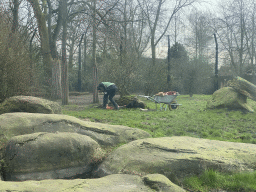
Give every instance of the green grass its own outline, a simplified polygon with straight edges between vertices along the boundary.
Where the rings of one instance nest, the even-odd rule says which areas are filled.
[[[189,136],[193,137],[236,142],[251,143],[256,144],[256,129],[255,113],[247,113],[240,111],[232,111],[225,109],[216,109],[212,110],[206,108],[207,101],[211,99],[213,96],[205,95],[194,95],[192,98],[187,95],[183,95],[178,97],[177,98],[177,102],[182,105],[178,109],[170,111],[141,111],[138,109],[122,109],[118,111],[112,110],[104,110],[90,106],[81,111],[75,110],[80,106],[63,106],[63,114],[71,115],[83,119],[89,119],[90,121],[120,125],[125,125],[130,127],[139,128],[146,131],[152,135],[152,137],[177,136]],[[223,174],[210,170],[198,177],[192,177],[185,180],[184,186],[194,191],[209,191],[212,189],[222,189],[230,191],[256,191],[256,172],[250,173],[240,173],[231,175]],[[149,101],[145,101],[147,105],[150,109],[155,109],[155,103]],[[248,102],[256,112],[256,103],[248,98]]]
[[[220,189],[224,190],[237,192],[240,191],[256,191],[256,172],[246,173],[226,174],[217,172],[213,170],[210,170],[206,171],[199,177],[194,176],[189,178],[184,181],[184,185],[190,188],[190,190],[197,191],[207,192],[214,189]]]
[[[206,109],[207,100],[211,99],[211,96],[201,95],[194,95],[191,99],[188,95],[177,97],[178,103],[183,104],[178,109],[170,111],[152,111],[144,112],[137,109],[122,109],[118,111],[112,110],[104,110],[90,106],[81,111],[71,110],[71,108],[75,108],[78,106],[68,106],[63,108],[63,113],[83,119],[89,119],[90,121],[120,125],[125,125],[130,127],[139,128],[148,132],[154,137],[173,136],[190,136],[194,137],[228,141],[250,143],[256,143],[256,133],[255,129],[256,125],[255,117],[255,113],[246,113],[239,111],[229,111],[226,109],[216,109],[214,110]],[[148,107],[155,110],[155,103],[148,101],[146,101]],[[248,103],[256,110],[256,102],[248,100]]]

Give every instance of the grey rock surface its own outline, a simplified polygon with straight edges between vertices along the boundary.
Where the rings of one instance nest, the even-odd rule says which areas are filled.
[[[8,142],[5,148],[4,157],[4,161],[7,167],[5,170],[5,180],[14,181],[36,180],[49,179],[74,178],[83,175],[86,177],[90,176],[94,164],[100,159],[104,157],[104,152],[96,141],[87,136],[74,133],[48,133],[41,132],[37,133],[12,137]]]
[[[142,177],[136,175],[118,174],[114,174],[102,178],[96,179],[86,179],[64,180],[49,180],[35,181],[13,182],[8,182],[0,181],[0,191],[16,191],[14,192],[28,191],[39,192],[37,191],[52,192],[69,191],[75,192],[79,192],[83,191],[90,192],[151,192],[155,191],[170,192],[185,192],[185,190],[174,184],[165,177],[165,176],[157,174],[153,174]]]
[[[49,100],[37,97],[29,96],[12,96],[14,97],[7,98],[4,102],[0,104],[0,114],[14,112],[23,112],[36,113],[55,114],[60,114],[62,113],[62,109],[60,105],[56,102],[51,101]]]
[[[214,92],[212,96],[212,99],[207,102],[207,108],[213,109],[218,108],[227,108],[231,110],[235,110],[240,109],[246,110],[250,112],[253,112],[253,110],[251,106],[247,103],[247,97],[239,92],[237,92],[234,88],[230,87],[224,87]]]
[[[10,139],[14,136],[29,134],[40,132],[49,132],[53,133],[58,132],[72,132],[81,134],[89,136],[99,143],[100,145],[107,146],[113,146],[117,145],[121,143],[126,143],[134,140],[151,137],[150,134],[142,130],[136,128],[132,128],[125,126],[104,124],[84,121],[72,116],[57,114],[46,114],[32,113],[19,112],[15,113],[7,113],[0,115],[0,147]]]
[[[255,170],[256,158],[256,145],[253,144],[237,143],[196,138],[188,137],[183,137],[173,136],[175,137],[152,138],[136,140],[120,147],[111,153],[99,167],[93,176],[98,177],[113,174],[122,173],[126,174],[130,173],[134,173],[142,175],[159,173],[164,175],[172,181],[181,180],[186,177],[203,173],[207,169],[212,169],[224,172],[234,172],[251,171]]]

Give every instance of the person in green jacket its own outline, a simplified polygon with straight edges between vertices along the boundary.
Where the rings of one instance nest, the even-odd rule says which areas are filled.
[[[116,93],[118,88],[117,87],[114,83],[108,82],[102,82],[98,85],[97,90],[101,91],[99,92],[104,92],[103,103],[103,109],[106,109],[106,106],[108,102],[108,98],[109,99],[117,111],[119,108],[117,104],[113,99],[113,97],[114,97]]]

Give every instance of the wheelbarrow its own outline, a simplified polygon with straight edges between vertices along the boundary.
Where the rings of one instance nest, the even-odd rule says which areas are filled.
[[[167,109],[171,110],[175,110],[176,109],[181,105],[183,104],[178,104],[176,100],[175,101],[176,97],[180,94],[175,94],[177,95],[169,95],[157,96],[159,95],[149,96],[140,95],[138,96],[143,97],[153,102],[155,102],[156,106],[156,111],[157,109],[157,104],[161,105],[160,106],[160,111],[164,109],[166,111]]]

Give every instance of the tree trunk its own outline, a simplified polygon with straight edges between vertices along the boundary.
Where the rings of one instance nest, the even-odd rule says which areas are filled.
[[[59,1],[59,5],[58,10],[59,10],[58,15],[57,23],[54,29],[54,31],[51,37],[52,38],[48,37],[51,39],[50,44],[50,46],[52,58],[59,58],[59,55],[58,55],[56,43],[60,32],[63,25],[63,9],[64,11],[63,5],[63,1]],[[49,36],[51,35],[49,32]],[[49,1],[51,0],[46,0]],[[48,24],[49,26],[49,21]],[[49,8],[50,10],[50,7]],[[50,29],[49,30],[50,32]]]
[[[17,31],[18,27],[18,14],[19,4],[20,4],[18,0],[13,0],[13,8],[12,13],[13,11],[13,16],[12,31],[13,33]]]
[[[215,91],[218,90],[218,44],[216,35],[214,32],[214,36],[216,47],[216,51],[215,66],[215,90],[214,88]]]
[[[31,4],[33,8],[35,16],[36,17],[38,26],[41,43],[41,52],[43,59],[45,75],[45,80],[47,88],[48,88],[46,97],[50,97],[51,96],[52,88],[52,58],[50,52],[49,40],[48,31],[46,25],[46,21],[45,16],[42,12],[40,8],[40,4],[39,4],[38,0],[28,0]]]
[[[168,88],[167,86],[167,91],[170,91],[171,89],[171,79],[170,74],[171,70],[170,72],[171,68],[171,54],[170,39],[168,34],[168,50],[167,61],[168,63],[167,72],[168,70],[167,75],[167,84]],[[175,42],[176,44],[176,39]]]
[[[82,63],[81,59],[82,61],[81,56],[81,46],[84,34],[81,36],[81,38],[79,44],[79,55],[78,66],[79,64],[78,73],[78,92],[81,92],[82,88],[82,82],[81,78],[82,74]]]
[[[71,44],[69,44],[69,48],[70,46],[69,50],[69,54],[68,65],[70,71],[73,67],[73,63],[74,51],[75,43],[75,39],[74,34],[71,38]]]
[[[98,82],[98,76],[96,60],[96,0],[94,0],[93,13],[93,47],[92,58],[93,74],[93,103],[98,103],[99,101],[97,88]]]
[[[98,74],[97,68],[95,65],[93,68],[93,103],[99,103],[98,92],[97,88],[98,82],[97,78]]]
[[[154,42],[154,38],[152,38],[151,43],[152,57],[152,65],[155,66],[156,62],[156,46]]]
[[[58,59],[53,59],[53,67],[52,76],[53,74],[52,79],[52,85],[54,88],[52,92],[52,94],[51,98],[54,100],[61,99],[62,97],[61,79],[61,61]]]
[[[83,71],[86,72],[87,58],[87,36],[85,32],[84,39],[84,58],[83,67]]]
[[[52,11],[51,0],[47,0],[48,8],[48,30],[49,42],[50,50],[51,48],[52,40],[51,36],[51,32],[52,26],[51,28],[52,22],[51,23],[52,15]],[[52,52],[54,50],[51,50],[51,54]]]
[[[255,16],[253,12],[252,21],[252,37],[251,42],[252,46],[251,50],[252,48],[251,62],[252,72],[253,78],[252,76],[253,80],[252,78],[253,83],[256,83],[256,73],[254,64],[255,50],[255,46],[254,42],[255,36],[255,21],[254,16]]]
[[[30,60],[31,64],[30,62],[31,73],[30,75],[31,81],[31,86],[33,86],[34,82],[33,76],[34,66],[33,58],[32,49],[33,47],[32,42],[36,34],[37,30],[36,29],[33,33],[33,34],[30,40],[29,51],[30,56]]]
[[[63,105],[67,105],[68,103],[69,95],[68,78],[68,67],[66,51],[66,47],[67,31],[67,0],[63,0],[63,28],[62,45],[62,103]]]
[[[240,41],[239,56],[239,75],[242,76],[243,76],[243,63],[244,47],[244,37],[245,33],[244,20],[243,7],[244,9],[243,4],[242,0],[241,0],[240,15]]]
[[[54,43],[51,36],[52,24],[51,20],[52,18],[52,8],[51,1],[49,0],[47,0],[48,10],[48,31],[49,43],[51,55],[53,59],[52,64],[52,89],[51,98],[54,100],[61,99],[62,97],[61,78],[61,62],[57,57],[57,50],[54,49],[54,46],[51,45]]]

